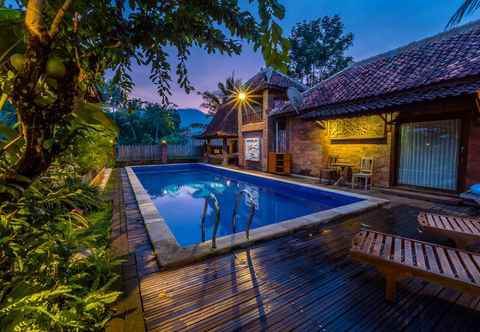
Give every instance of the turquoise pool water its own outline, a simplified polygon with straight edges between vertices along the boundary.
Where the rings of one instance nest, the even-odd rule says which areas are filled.
[[[204,240],[211,240],[215,219],[214,201],[216,199],[220,208],[220,221],[217,233],[218,237],[246,230],[253,204],[254,210],[250,228],[252,229],[321,211],[360,201],[360,198],[340,194],[245,174],[200,164],[138,167],[133,168],[135,173],[151,198],[159,213],[165,220],[180,245],[186,246],[202,242],[202,215],[205,203],[207,200],[207,211],[205,219]],[[239,202],[235,230],[232,221],[236,198]],[[239,191],[243,191],[239,199]]]

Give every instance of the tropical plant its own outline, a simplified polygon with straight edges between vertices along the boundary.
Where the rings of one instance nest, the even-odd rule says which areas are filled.
[[[480,0],[464,0],[463,2],[447,23],[447,28],[452,27],[460,23],[464,17],[473,13],[480,8]]]
[[[290,51],[289,55],[291,60],[289,67],[289,71],[290,75],[297,78],[308,86],[312,86],[324,79],[347,67],[352,61],[352,57],[345,56],[345,51],[352,45],[353,39],[353,33],[344,34],[344,27],[340,17],[336,15],[332,17],[326,16],[308,22],[304,21],[296,24],[292,30],[289,38],[290,42]]]
[[[234,77],[234,73],[223,82],[218,82],[216,91],[210,91],[198,92],[198,94],[202,96],[203,101],[200,107],[206,109],[209,115],[214,115],[220,105],[229,101],[238,91],[242,85],[242,80]]]
[[[109,113],[116,123],[119,129],[118,144],[159,144],[165,136],[175,134],[179,130],[180,122],[180,118],[178,112],[174,109],[169,107],[165,107],[160,104],[146,102],[136,99],[129,101],[127,106],[118,109],[114,112]]]
[[[277,0],[265,0],[249,1],[258,8],[258,18],[250,11],[241,9],[237,0],[221,1],[183,1],[179,0],[165,1],[124,0],[109,1],[97,0],[18,0],[18,10],[0,9],[0,24],[10,28],[1,31],[0,91],[3,99],[7,98],[16,109],[20,122],[19,131],[12,139],[22,146],[15,158],[10,157],[11,166],[0,174],[0,180],[10,189],[0,194],[0,201],[14,199],[13,190],[25,191],[51,164],[54,160],[67,146],[76,125],[71,123],[79,119],[87,121],[103,116],[102,109],[91,105],[99,101],[97,87],[107,69],[114,71],[113,82],[126,91],[130,91],[133,85],[130,73],[132,62],[151,67],[150,79],[157,85],[159,94],[166,103],[170,91],[171,69],[167,52],[173,47],[177,52],[176,74],[179,85],[189,93],[193,88],[188,79],[186,62],[189,55],[189,48],[196,45],[211,53],[219,51],[230,55],[241,53],[241,39],[251,42],[256,50],[260,48],[268,65],[286,70],[288,41],[282,37],[282,30],[273,18],[283,19],[285,10]],[[4,34],[13,29],[21,31],[26,35],[11,44],[5,42]],[[14,145],[7,142],[3,148]]]
[[[111,317],[110,307],[120,294],[111,290],[117,276],[115,270],[120,261],[111,256],[109,248],[109,228],[111,220],[111,208],[107,201],[99,199],[99,193],[75,177],[59,174],[55,168],[50,168],[47,174],[35,182],[16,203],[4,202],[0,204],[0,285],[0,325],[3,331],[100,331]]]

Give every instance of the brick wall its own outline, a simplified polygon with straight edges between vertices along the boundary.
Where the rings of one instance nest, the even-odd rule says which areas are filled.
[[[327,136],[327,130],[322,128],[313,121],[304,121],[297,118],[289,118],[287,127],[289,134],[289,149],[292,155],[292,163],[293,173],[314,176],[319,176],[319,172],[321,168],[326,167],[329,155],[335,155],[339,157],[340,161],[350,163],[358,167],[363,156],[374,158],[374,178],[373,180],[376,185],[389,186],[391,151],[390,153],[391,139],[392,134],[388,133],[385,139],[354,140],[348,141],[331,141]]]

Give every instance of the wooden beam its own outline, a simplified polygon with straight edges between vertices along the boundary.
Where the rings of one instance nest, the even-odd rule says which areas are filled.
[[[326,129],[326,126],[324,121],[322,120],[315,120],[315,124],[322,129]]]

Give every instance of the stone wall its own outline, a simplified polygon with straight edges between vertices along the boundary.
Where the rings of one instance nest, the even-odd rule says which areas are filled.
[[[382,139],[358,139],[346,141],[332,141],[327,136],[327,130],[313,121],[306,121],[296,118],[289,118],[287,128],[289,135],[289,149],[292,155],[292,167],[293,173],[314,176],[319,176],[320,169],[326,167],[329,155],[337,155],[340,162],[347,162],[354,165],[358,168],[362,157],[374,157],[374,176],[373,180],[375,185],[385,186],[389,186],[391,152],[390,151],[392,133],[387,133],[386,138]]]

